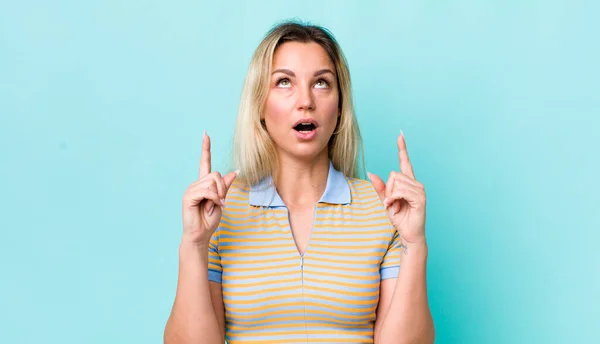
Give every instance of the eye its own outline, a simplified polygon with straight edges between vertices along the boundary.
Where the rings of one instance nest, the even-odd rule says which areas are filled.
[[[280,87],[287,88],[291,86],[290,80],[289,79],[284,77],[285,78],[279,78],[276,82],[276,86]]]
[[[315,85],[318,88],[325,88],[329,87],[329,82],[327,80],[323,79],[319,79]]]

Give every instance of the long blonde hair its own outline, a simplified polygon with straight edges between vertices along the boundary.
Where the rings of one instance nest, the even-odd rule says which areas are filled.
[[[332,34],[323,27],[305,24],[295,21],[286,21],[273,27],[265,36],[254,52],[243,87],[239,108],[234,139],[234,166],[241,170],[238,180],[248,185],[254,185],[267,176],[271,176],[277,165],[277,155],[274,143],[261,120],[268,94],[273,56],[278,46],[284,43],[293,41],[305,43],[314,42],[321,45],[328,54],[334,65],[337,76],[340,99],[339,100],[340,114],[337,126],[328,144],[328,154],[335,168],[350,178],[361,178],[358,161],[363,149],[361,137],[353,106],[350,74],[346,60],[339,45]]]

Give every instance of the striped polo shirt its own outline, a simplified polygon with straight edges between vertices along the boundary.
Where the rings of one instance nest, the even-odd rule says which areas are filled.
[[[372,343],[381,279],[397,278],[401,257],[401,239],[387,217],[385,209],[371,183],[359,179],[347,178],[330,164],[325,192],[315,207],[313,228],[304,254],[300,255],[294,240],[289,221],[287,208],[268,177],[250,188],[235,181],[229,190],[221,222],[211,239],[209,250],[209,280],[222,284],[226,323],[226,338],[229,344],[256,342],[279,343]]]

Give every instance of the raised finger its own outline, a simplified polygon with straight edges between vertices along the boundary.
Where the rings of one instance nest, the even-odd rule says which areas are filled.
[[[210,143],[210,139],[205,130],[203,137],[201,158],[198,179],[199,179],[207,175],[211,172],[211,162]]]
[[[404,134],[401,130],[401,134],[398,137],[397,143],[398,145],[398,154],[400,165],[400,169],[403,173],[412,178],[415,179],[415,177],[411,163],[408,154]]]

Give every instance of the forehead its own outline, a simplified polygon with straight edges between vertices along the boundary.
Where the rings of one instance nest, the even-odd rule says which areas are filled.
[[[308,43],[294,42],[286,42],[279,46],[276,50],[273,57],[273,68],[306,69],[319,69],[327,67],[334,69],[334,65],[326,51],[322,46],[317,43],[312,42]]]

